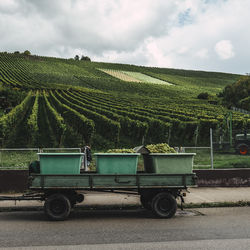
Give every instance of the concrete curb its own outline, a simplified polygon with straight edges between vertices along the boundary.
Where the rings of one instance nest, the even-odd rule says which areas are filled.
[[[226,202],[216,203],[208,203],[184,204],[183,207],[184,210],[187,209],[203,208],[230,207],[250,207],[250,202],[246,202],[240,201],[238,202],[230,202],[224,203]],[[106,210],[104,211],[111,210],[129,210],[144,209],[141,205],[135,206],[126,206],[122,207],[118,205],[116,206],[109,205],[103,206],[105,205],[99,206],[86,206],[79,205],[74,208],[75,211],[79,210],[83,211],[101,211]],[[33,207],[28,206],[26,206],[21,207],[6,207],[0,208],[0,213],[3,212],[20,212],[39,211],[43,211],[43,206],[31,206]],[[181,209],[180,204],[177,208]]]

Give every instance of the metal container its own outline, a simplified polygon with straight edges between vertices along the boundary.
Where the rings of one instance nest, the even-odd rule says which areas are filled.
[[[101,174],[136,174],[138,161],[139,153],[96,153],[95,155],[96,159],[96,163],[97,167],[96,168],[98,173]]]
[[[40,161],[40,173],[45,175],[54,174],[60,175],[61,174],[80,174],[80,169],[82,161],[82,159],[84,155],[83,153],[38,153]]]
[[[143,155],[144,161],[144,166],[145,172],[149,173],[166,174],[191,174],[193,170],[193,160],[195,153],[153,153],[149,154]]]

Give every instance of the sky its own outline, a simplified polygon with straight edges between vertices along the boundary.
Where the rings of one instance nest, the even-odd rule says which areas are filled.
[[[200,70],[245,74],[250,72],[250,34],[249,30],[250,20],[250,0],[0,0],[0,51],[12,52],[29,50],[33,55],[50,56],[64,58],[74,58],[75,54],[89,56],[94,61],[122,63],[157,67]]]

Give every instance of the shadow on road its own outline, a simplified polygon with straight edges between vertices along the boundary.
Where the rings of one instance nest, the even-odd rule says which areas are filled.
[[[104,220],[117,219],[117,218],[122,219],[160,219],[155,217],[153,213],[150,211],[143,209],[108,209],[102,210],[98,209],[89,210],[77,208],[72,211],[68,220],[71,221],[89,219],[95,220],[96,219],[100,219]],[[45,215],[42,209],[38,211],[26,211],[4,212],[0,212],[1,221],[36,221],[40,222],[43,221],[49,221]],[[199,212],[194,210],[183,210],[185,211],[178,210],[176,214],[172,219],[176,219],[182,217],[191,216],[195,216],[204,215]]]

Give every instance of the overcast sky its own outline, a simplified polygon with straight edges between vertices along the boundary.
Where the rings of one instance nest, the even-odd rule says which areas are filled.
[[[73,58],[76,54],[89,56],[93,61],[115,62],[150,66],[228,72],[245,74],[250,72],[250,34],[249,30],[250,20],[250,0],[0,0],[0,50],[9,52],[30,50],[32,54],[69,58]]]

